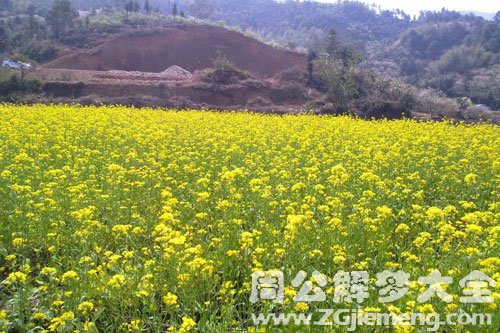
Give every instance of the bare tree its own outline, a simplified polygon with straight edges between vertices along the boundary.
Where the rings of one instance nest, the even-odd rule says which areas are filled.
[[[172,14],[174,18],[174,22],[176,19],[176,17],[178,13],[177,3],[174,3],[173,6],[172,10]]]

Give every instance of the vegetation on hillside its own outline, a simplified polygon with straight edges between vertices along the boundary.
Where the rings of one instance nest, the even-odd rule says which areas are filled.
[[[471,14],[464,15],[453,11],[423,12],[417,17],[411,17],[400,10],[390,11],[352,1],[340,1],[334,4],[327,4],[310,1],[287,1],[261,0],[257,1],[235,0],[147,0],[118,1],[114,0],[58,0],[51,2],[36,0],[1,0],[4,11],[0,14],[0,54],[23,54],[38,62],[45,62],[55,57],[58,51],[67,47],[91,47],[102,33],[124,26],[158,25],[168,21],[183,19],[201,19],[233,26],[268,41],[272,41],[293,49],[305,52],[309,49],[321,58],[326,53],[325,42],[333,29],[337,32],[336,39],[347,48],[354,50],[363,56],[362,67],[374,69],[393,78],[397,78],[422,88],[432,88],[443,92],[453,98],[468,97],[475,103],[485,104],[494,109],[500,109],[500,82],[496,79],[500,64],[500,11],[491,22]],[[350,89],[352,84],[345,82],[342,88]],[[347,95],[356,95],[356,92],[348,91]]]

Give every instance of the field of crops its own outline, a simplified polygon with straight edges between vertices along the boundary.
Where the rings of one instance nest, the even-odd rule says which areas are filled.
[[[252,314],[277,312],[307,314],[330,308],[363,309],[364,313],[452,313],[462,311],[493,314],[491,326],[474,327],[463,324],[441,328],[442,332],[496,332],[499,328],[498,287],[490,288],[493,302],[468,304],[459,300],[465,294],[458,281],[477,269],[491,278],[490,285],[500,282],[499,225],[500,126],[400,121],[367,121],[344,117],[259,115],[244,113],[134,109],[119,107],[26,106],[0,105],[0,332],[52,331],[61,332],[126,332],[329,331],[344,332],[347,327],[309,326],[254,327]],[[401,271],[410,274],[406,293],[392,302],[381,302],[377,273]],[[252,299],[254,271],[283,272],[284,286],[282,303],[270,293],[257,294],[263,299]],[[339,298],[338,272],[366,271],[368,278],[365,297]],[[454,281],[444,288],[451,298],[443,300],[437,294],[424,301],[420,298],[430,286],[416,280],[437,270]],[[401,324],[383,328],[359,327],[358,332],[424,332],[424,327]],[[325,292],[326,300],[312,301],[296,298],[304,283],[318,287],[309,293]],[[272,278],[259,287],[270,289]],[[323,274],[311,279],[314,270]],[[303,270],[308,277],[297,280]]]

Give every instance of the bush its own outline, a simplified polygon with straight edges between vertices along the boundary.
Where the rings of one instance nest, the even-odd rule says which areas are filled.
[[[21,53],[17,53],[17,54],[11,56],[10,59],[14,61],[26,63],[30,64],[34,67],[35,67],[39,64],[38,63],[26,55]]]
[[[287,102],[295,100],[300,100],[305,98],[304,90],[300,84],[295,83],[291,83],[278,88],[271,89],[271,99],[276,102],[279,103]]]
[[[360,90],[359,98],[355,101],[354,106],[364,114],[367,118],[387,118],[392,119],[407,118],[411,117],[411,110],[417,103],[412,90],[410,86],[399,81],[378,76],[372,73],[361,73],[357,73],[357,81],[359,82]]]
[[[30,77],[25,78],[22,83],[22,86],[23,92],[32,93],[36,93],[41,91],[42,82],[37,78],[35,77],[30,76]]]
[[[219,49],[216,56],[212,61],[212,67],[219,70],[231,69],[232,70],[236,69],[236,68],[235,64],[228,59]]]
[[[436,59],[450,48],[457,45],[461,44],[469,32],[467,24],[460,22],[449,22],[445,23],[430,23],[422,25],[413,29],[407,30],[401,34],[400,41],[407,49],[411,51],[413,55],[422,59]]]
[[[225,68],[223,69],[217,69],[209,70],[208,72],[204,73],[201,79],[206,82],[210,83],[219,84],[232,84],[237,83],[243,80],[250,78],[250,75],[247,73],[238,69],[232,68]]]
[[[212,65],[213,69],[207,71],[201,76],[201,80],[209,83],[220,84],[232,84],[252,77],[250,74],[236,67],[236,65],[229,60],[221,51],[218,51],[216,57],[212,61]]]
[[[85,86],[83,82],[74,83],[60,82],[45,82],[42,88],[45,93],[51,96],[56,97],[64,97],[77,98],[81,97]]]
[[[40,91],[41,85],[40,80],[34,77],[30,76],[25,78],[21,80],[19,73],[13,73],[3,76],[0,80],[0,95],[6,97],[12,94],[19,93],[35,93]]]
[[[446,97],[444,94],[434,90],[428,89],[416,91],[415,95],[417,103],[413,109],[417,112],[427,114],[431,116],[432,118],[437,120],[445,118],[446,119],[453,119],[460,118],[461,110],[461,105],[455,100]]]
[[[466,73],[472,69],[486,67],[495,64],[498,60],[498,56],[493,53],[486,50],[480,46],[474,46],[470,47],[463,45],[456,47],[449,50],[439,58],[440,59],[430,65],[433,70],[439,73],[448,73],[452,72],[461,73]]]
[[[22,48],[21,53],[34,60],[37,62],[45,62],[54,59],[57,54],[58,49],[53,42],[49,41],[35,41]]]
[[[10,94],[14,91],[16,91],[20,89],[20,81],[17,75],[16,74],[12,74],[2,78],[0,81],[0,95],[5,96]]]

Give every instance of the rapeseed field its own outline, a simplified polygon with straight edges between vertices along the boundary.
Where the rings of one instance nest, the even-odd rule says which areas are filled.
[[[500,272],[499,223],[500,127],[491,124],[471,125],[441,122],[391,121],[368,121],[346,117],[257,115],[248,113],[138,109],[115,106],[96,107],[0,105],[0,332],[277,332],[345,332],[349,328],[335,325],[255,325],[255,314],[281,313],[312,314],[318,321],[323,309],[357,309],[364,313],[481,313],[493,316],[491,325],[474,326],[466,322],[440,326],[440,332],[496,332],[499,328],[498,312]],[[463,302],[469,286],[463,279],[472,272],[484,274],[490,290],[487,302]],[[405,291],[392,301],[380,302],[383,274],[399,273],[391,281],[405,280],[399,287]],[[384,327],[367,326],[355,328],[360,332],[426,332],[425,325],[397,324]],[[437,272],[453,281],[427,285],[420,277],[428,277]],[[342,289],[342,277],[360,278],[356,289]],[[267,280],[256,290],[257,271]],[[319,297],[315,300],[304,297],[304,293]],[[435,293],[424,297],[430,287]],[[348,272],[366,272],[357,276]]]

